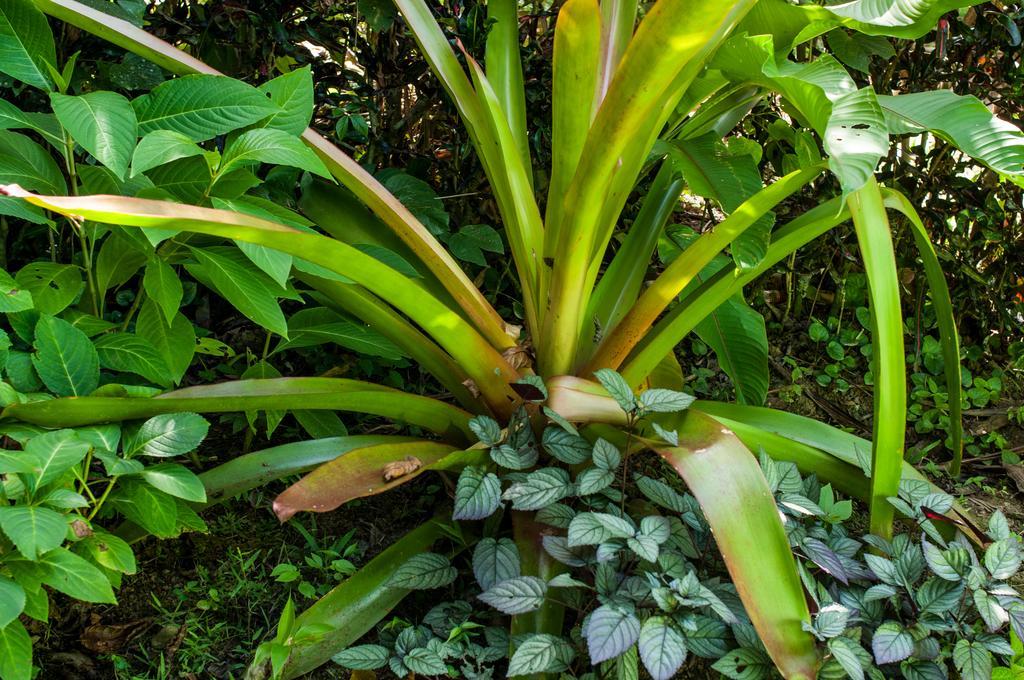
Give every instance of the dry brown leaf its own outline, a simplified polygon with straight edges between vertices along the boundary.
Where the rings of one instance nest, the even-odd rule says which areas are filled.
[[[422,462],[417,458],[413,456],[406,456],[403,460],[391,462],[385,465],[383,469],[383,479],[386,482],[411,474],[422,467]]]

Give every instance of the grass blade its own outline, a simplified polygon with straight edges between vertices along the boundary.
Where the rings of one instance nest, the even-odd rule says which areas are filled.
[[[874,349],[874,418],[872,494],[870,505],[870,528],[872,533],[887,538],[891,537],[894,508],[886,499],[897,496],[903,457],[906,422],[906,382],[902,316],[899,297],[900,293],[890,229],[880,189],[872,176],[866,184],[848,197],[847,202],[855,228],[867,275],[872,323],[872,345]]]

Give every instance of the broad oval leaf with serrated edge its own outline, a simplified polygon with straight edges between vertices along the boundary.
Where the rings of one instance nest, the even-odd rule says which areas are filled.
[[[448,585],[454,581],[457,576],[457,571],[450,563],[447,557],[436,553],[422,553],[412,557],[396,570],[389,580],[388,585],[392,587],[414,590],[439,588]]]
[[[526,613],[539,609],[544,602],[547,590],[546,582],[534,576],[519,576],[498,583],[482,593],[478,596],[480,600],[506,614],[513,615]]]

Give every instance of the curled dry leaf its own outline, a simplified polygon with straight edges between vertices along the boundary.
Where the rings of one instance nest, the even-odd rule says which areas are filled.
[[[406,456],[404,459],[387,463],[383,468],[383,480],[387,482],[410,474],[421,468],[423,464],[419,459],[413,456]]]

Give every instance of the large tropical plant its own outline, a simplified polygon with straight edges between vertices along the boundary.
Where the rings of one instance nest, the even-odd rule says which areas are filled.
[[[426,472],[509,466],[500,446],[551,419],[564,434],[521,439],[544,457],[544,470],[515,472],[514,481],[574,465],[553,440],[572,436],[574,422],[589,441],[626,427],[625,454],[653,448],[678,471],[703,508],[750,619],[778,669],[787,678],[813,678],[819,663],[800,579],[767,483],[751,451],[762,450],[869,502],[871,533],[890,537],[901,480],[920,476],[904,463],[905,381],[902,319],[889,213],[905,216],[920,251],[942,333],[950,395],[954,474],[960,461],[958,344],[942,269],[912,204],[874,179],[874,169],[895,135],[935,134],[1005,177],[1024,177],[1024,136],[975,99],[944,91],[889,97],[861,87],[830,54],[793,61],[796,45],[812,46],[827,31],[901,37],[921,37],[945,13],[971,0],[859,0],[822,7],[775,0],[661,0],[640,8],[635,0],[567,0],[558,13],[553,54],[551,168],[537,173],[527,128],[515,0],[489,0],[490,31],[483,65],[450,41],[423,0],[394,1],[462,118],[497,202],[518,278],[524,327],[507,324],[428,228],[358,163],[309,128],[301,136],[343,188],[319,180],[304,184],[301,208],[319,231],[283,224],[272,215],[116,195],[53,196],[4,185],[1,192],[48,211],[95,223],[205,234],[276,250],[296,258],[292,275],[316,298],[365,322],[414,359],[448,391],[450,399],[429,398],[359,381],[328,378],[249,380],[186,388],[150,398],[87,396],[10,405],[2,416],[47,427],[71,427],[168,413],[308,409],[351,411],[404,422],[431,436],[356,436],[288,445],[242,457],[204,475],[208,497],[215,500],[278,477],[313,470],[276,500],[278,515],[331,510],[354,498],[383,492]],[[765,408],[767,347],[763,323],[743,299],[744,286],[798,249],[847,220],[853,223],[869,284],[875,384],[874,437],[870,443],[813,420]],[[33,86],[52,87],[48,56],[32,38],[44,13],[107,39],[181,76],[144,103],[148,130],[173,130],[198,143],[223,132],[224,116],[239,105],[196,97],[197,84],[218,76],[211,68],[126,22],[71,0],[1,0],[0,68]],[[274,663],[289,678],[311,669],[365,633],[409,591],[388,583],[391,571],[455,531],[436,521],[415,529],[295,621],[331,632],[285,639]],[[638,420],[645,404],[633,395],[642,388],[682,390],[685,382],[673,348],[692,331],[704,336],[736,387],[738,404],[696,402],[680,416]],[[756,144],[730,131],[764,99],[778,104],[791,125],[792,165],[765,181]],[[543,548],[542,534],[552,532],[512,493],[510,519],[524,574],[548,580],[560,569]],[[715,205],[721,220],[702,234],[665,241],[662,230],[683,188]],[[514,634],[560,634],[561,604],[545,598],[512,620]],[[816,206],[776,227],[773,209],[799,191],[815,200]],[[620,218],[629,195],[652,176],[639,216],[627,227]],[[412,264],[416,276],[357,247],[383,246]],[[821,195],[826,171],[834,174],[840,191]],[[665,267],[651,267],[660,238]],[[289,114],[287,96],[273,99],[283,117]],[[236,128],[266,125],[241,116]]]

